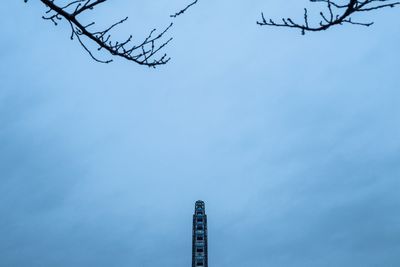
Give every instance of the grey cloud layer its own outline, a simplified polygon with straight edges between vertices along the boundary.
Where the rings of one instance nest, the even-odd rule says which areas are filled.
[[[69,41],[66,25],[55,28],[40,20],[39,3],[4,3],[6,9],[13,10],[0,18],[8,45],[0,44],[0,202],[0,266],[32,267],[47,266],[167,266],[182,267],[191,264],[191,215],[195,199],[205,199],[210,226],[210,265],[235,267],[396,266],[400,260],[400,224],[398,195],[400,171],[399,81],[396,77],[400,65],[397,50],[400,34],[395,10],[375,14],[376,25],[370,29],[346,27],[315,35],[302,36],[293,32],[259,28],[253,23],[261,10],[284,11],[284,5],[262,1],[235,3],[223,1],[214,4],[211,10],[207,3],[202,3],[175,22],[174,39],[168,50],[173,59],[169,65],[156,70],[145,69],[119,61],[107,66],[93,63],[77,44]],[[153,9],[154,3],[131,4],[122,2],[117,4],[111,3],[97,14],[105,19],[131,14],[132,20],[125,30],[139,35],[147,29],[138,29],[137,25],[165,25],[169,19],[166,9],[175,10],[181,3],[156,3],[164,7]]]

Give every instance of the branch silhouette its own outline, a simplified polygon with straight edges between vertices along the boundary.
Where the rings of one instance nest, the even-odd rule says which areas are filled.
[[[109,63],[113,61],[112,59],[100,59],[96,52],[89,48],[87,44],[87,40],[91,40],[97,47],[97,51],[104,50],[113,56],[120,57],[144,66],[153,67],[166,64],[170,59],[166,54],[156,57],[156,54],[170,42],[172,38],[166,40],[157,45],[157,44],[171,27],[172,23],[161,32],[156,35],[156,29],[151,30],[147,37],[142,41],[137,44],[133,44],[133,36],[131,35],[123,41],[112,41],[111,31],[116,27],[126,21],[128,17],[122,19],[102,30],[93,30],[88,29],[95,25],[95,21],[85,25],[78,19],[79,15],[91,10],[108,0],[75,0],[63,5],[57,4],[55,0],[40,0],[48,9],[42,18],[51,21],[56,25],[63,19],[69,23],[71,30],[70,40],[76,38],[80,44],[95,61],[102,63]],[[23,0],[26,2],[29,0]]]
[[[168,63],[170,59],[165,53],[160,55],[160,51],[172,40],[172,37],[168,39],[163,38],[174,23],[171,23],[163,30],[157,33],[156,29],[151,30],[147,36],[141,41],[135,44],[132,35],[123,40],[113,40],[111,33],[116,27],[127,21],[128,16],[101,30],[92,30],[96,22],[93,21],[87,24],[83,23],[80,19],[80,15],[89,12],[108,0],[75,0],[63,1],[64,4],[59,4],[62,0],[39,0],[48,8],[42,19],[51,21],[57,26],[60,20],[65,20],[70,26],[71,32],[70,36],[71,40],[77,39],[79,43],[95,62],[110,63],[114,59],[101,59],[99,55],[99,51],[104,50],[113,57],[119,57],[138,64],[150,67],[154,67]],[[304,17],[303,22],[296,22],[290,18],[282,18],[280,22],[276,22],[271,19],[267,19],[261,12],[261,20],[257,21],[257,25],[264,26],[281,27],[299,29],[301,33],[323,31],[338,25],[348,24],[359,25],[369,27],[374,22],[362,22],[353,20],[352,16],[360,13],[364,13],[386,8],[391,8],[400,5],[400,0],[309,0],[313,3],[322,3],[326,5],[326,9],[319,12],[321,22],[314,24],[310,22],[307,8],[304,9]],[[185,7],[169,17],[175,18],[181,15],[193,6],[197,4],[199,0],[192,0]],[[91,48],[94,44],[95,48]]]
[[[194,1],[189,4],[184,8],[175,13],[175,14],[169,16],[175,18],[183,14],[184,13],[190,8],[194,5],[197,4],[198,0],[196,0]]]
[[[312,27],[309,21],[308,11],[305,7],[304,12],[304,23],[299,23],[295,22],[290,18],[282,18],[280,23],[270,19],[266,19],[263,13],[261,15],[261,20],[256,22],[259,26],[264,26],[282,27],[299,29],[303,35],[307,32],[312,32],[323,31],[337,25],[348,24],[359,25],[369,27],[374,23],[372,22],[360,22],[352,20],[352,15],[390,7],[390,9],[400,4],[400,2],[396,2],[392,0],[347,0],[348,4],[342,4],[338,1],[328,0],[310,0],[310,2],[319,3],[326,3],[327,9],[324,13],[322,10],[319,14],[321,18],[320,23]]]

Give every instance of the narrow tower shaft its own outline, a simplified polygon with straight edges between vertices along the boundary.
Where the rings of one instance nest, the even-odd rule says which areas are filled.
[[[205,205],[203,201],[200,200],[195,202],[195,211],[193,217],[193,223],[192,246],[192,267],[197,267],[199,266],[208,267],[208,247],[207,224],[207,216],[205,213]]]

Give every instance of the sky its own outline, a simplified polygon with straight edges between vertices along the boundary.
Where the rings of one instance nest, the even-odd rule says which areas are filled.
[[[188,2],[182,0],[132,1],[109,1],[81,18],[88,22],[95,18],[98,27],[129,16],[129,20],[116,31],[116,36],[134,35],[139,42],[152,28],[162,29],[172,21],[174,25],[167,37],[175,38],[163,51],[173,58],[167,65],[152,69],[119,59],[110,64],[95,63],[76,41],[70,41],[68,25],[62,22],[56,27],[41,18],[46,8],[38,1],[2,1],[0,61],[0,267],[88,267],[120,267],[191,266],[191,232],[194,201],[205,200],[208,220],[210,266],[248,267],[394,267],[400,264],[400,105],[400,52],[400,9],[387,9],[355,17],[362,21],[376,21],[370,28],[346,25],[324,32],[301,35],[299,31],[256,26],[262,10],[267,17],[291,16],[301,19],[303,7],[309,2],[296,0],[201,1],[182,16],[172,20],[169,16]]]

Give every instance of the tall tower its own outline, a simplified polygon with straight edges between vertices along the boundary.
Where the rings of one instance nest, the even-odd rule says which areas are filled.
[[[205,205],[203,201],[200,200],[195,202],[195,211],[193,217],[193,223],[192,246],[192,267],[197,267],[199,266],[208,267],[208,247],[207,224],[207,216],[205,213]]]

